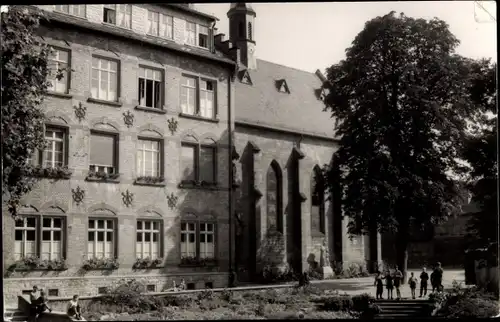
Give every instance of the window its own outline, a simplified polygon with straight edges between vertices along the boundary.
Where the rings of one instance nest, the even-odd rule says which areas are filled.
[[[65,153],[65,132],[59,129],[47,128],[45,132],[45,138],[48,142],[46,147],[43,152],[43,162],[42,164],[44,168],[53,168],[60,167],[64,165]]]
[[[213,282],[205,282],[205,288],[208,289],[212,289],[213,287]]]
[[[107,294],[108,292],[108,287],[98,287],[98,294]]]
[[[186,36],[185,34],[186,39],[185,40],[186,44],[192,45],[195,46],[196,44],[196,23],[186,22]]]
[[[188,222],[181,222],[181,257],[184,258],[211,259],[215,259],[215,224],[211,223],[206,223],[192,222],[186,221]]]
[[[311,233],[325,233],[325,221],[324,186],[322,178],[321,170],[317,167],[315,167],[311,181]]]
[[[90,146],[90,171],[97,172],[103,172],[107,174],[114,174],[118,173],[116,152],[117,148],[117,137],[113,134],[109,134],[93,132],[91,133]]]
[[[15,259],[19,260],[25,257],[37,256],[44,260],[59,260],[63,259],[63,218],[53,217],[25,217],[15,222],[15,242],[14,251]]]
[[[182,168],[183,180],[184,182],[195,181],[215,184],[216,182],[215,174],[216,164],[216,151],[215,147],[202,145],[202,146],[186,143],[182,145],[182,150],[181,154],[182,158]]]
[[[159,12],[148,11],[148,34],[165,38],[169,39],[173,39],[173,17],[166,15],[158,13]]]
[[[195,284],[196,283],[187,283],[187,290],[194,290],[196,289]]]
[[[266,178],[267,190],[266,198],[267,204],[267,229],[273,231],[278,231],[282,232],[281,213],[281,172],[278,164],[274,160],[268,169]]]
[[[88,234],[88,242],[87,253],[88,259],[97,258],[95,259],[108,258],[114,258],[115,252],[115,226],[113,220],[99,219],[89,219]]]
[[[195,115],[207,118],[214,118],[216,113],[216,100],[215,89],[216,85],[215,81],[200,79],[193,77],[183,76],[181,86],[181,105],[182,113],[189,115]]]
[[[160,36],[169,39],[173,39],[173,17],[171,16],[163,15],[162,13],[161,17],[160,28]]]
[[[121,27],[131,29],[132,5],[128,4],[105,4],[104,7],[103,18],[103,22],[116,25]]]
[[[139,67],[139,105],[145,107],[156,108],[160,109],[162,106],[162,75],[161,71],[142,67]]]
[[[138,141],[137,160],[137,176],[142,177],[146,176],[149,177],[161,177],[161,148],[160,141],[154,140],[141,139]]]
[[[208,27],[200,25],[198,29],[198,46],[204,48],[209,48],[209,31]]]
[[[248,22],[248,39],[251,40],[252,40],[252,23],[250,22]]]
[[[52,296],[57,297],[59,296],[59,290],[57,289],[49,289],[48,292],[48,296]]]
[[[146,288],[147,292],[156,292],[156,285],[152,284],[148,284]]]
[[[156,36],[160,35],[159,34],[159,13],[157,12],[153,12],[148,10],[148,34]]]
[[[201,80],[200,95],[200,116],[208,118],[212,118],[214,114],[214,108],[213,110],[214,100],[214,92],[213,83],[205,80]]]
[[[156,259],[162,257],[160,254],[160,221],[142,220],[138,220],[137,223],[136,253],[136,258],[146,259],[144,258]]]
[[[49,59],[50,73],[49,79],[50,83],[49,90],[56,92],[63,93],[67,93],[69,85],[68,67],[69,61],[69,52],[65,50],[57,49],[53,48],[53,52]],[[63,77],[60,79],[55,78],[60,70]]]
[[[86,5],[55,5],[55,11],[61,12],[84,18],[86,17]]]
[[[96,99],[111,101],[116,101],[118,96],[117,97],[118,85],[118,62],[101,58],[96,57],[92,57],[92,81],[91,96]]]

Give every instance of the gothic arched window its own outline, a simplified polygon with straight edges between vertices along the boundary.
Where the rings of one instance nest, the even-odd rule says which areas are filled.
[[[283,232],[282,217],[282,185],[281,181],[282,177],[280,168],[276,161],[273,161],[268,169],[266,179],[267,189],[266,189],[267,219],[267,229],[270,231],[276,231]]]
[[[320,233],[325,234],[325,187],[323,178],[321,170],[317,165],[313,170],[311,181],[311,233]]]
[[[248,22],[248,39],[251,40],[252,40],[252,23],[250,22]]]

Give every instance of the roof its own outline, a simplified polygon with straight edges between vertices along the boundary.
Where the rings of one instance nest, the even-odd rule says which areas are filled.
[[[177,8],[178,9],[187,12],[210,19],[214,21],[218,21],[220,20],[216,17],[212,15],[207,14],[198,10],[194,9],[192,5],[188,4],[172,4],[168,3],[164,4],[163,3],[159,5],[163,5]]]
[[[244,122],[311,134],[334,138],[334,122],[329,112],[324,111],[324,103],[319,99],[318,92],[322,85],[321,80],[316,74],[257,59],[257,70],[247,70],[251,80],[251,85],[241,82],[237,79],[235,89],[235,120]],[[277,84],[284,79],[290,93],[279,91]]]
[[[139,34],[133,31],[122,28],[110,26],[103,24],[99,24],[81,19],[76,19],[73,17],[62,13],[54,12],[44,12],[44,15],[49,19],[48,23],[60,23],[90,30],[97,32],[101,32],[112,35],[125,38],[129,40],[147,43],[189,55],[193,55],[199,57],[232,65],[236,65],[234,61],[226,57],[219,51],[211,52],[207,50],[200,49],[175,43],[175,42],[145,35]],[[42,19],[41,23],[47,23]]]

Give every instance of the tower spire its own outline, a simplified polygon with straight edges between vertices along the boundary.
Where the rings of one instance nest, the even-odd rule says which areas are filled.
[[[229,20],[229,39],[233,45],[239,48],[241,56],[240,58],[242,63],[249,69],[257,69],[255,51],[256,44],[254,38],[255,27],[254,24],[256,13],[250,4],[242,3],[231,3],[229,11],[227,13]]]

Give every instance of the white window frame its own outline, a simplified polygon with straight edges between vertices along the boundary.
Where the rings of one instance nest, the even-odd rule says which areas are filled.
[[[65,70],[69,67],[70,59],[70,51],[52,47],[54,48],[51,49],[55,52],[49,58],[49,63],[51,67],[50,84],[49,90],[55,92],[64,93],[68,93],[69,83],[69,74],[68,70]],[[60,56],[61,51],[67,53],[67,59],[65,62]],[[59,79],[56,77],[59,70],[63,70],[64,68],[63,74],[63,78]]]
[[[198,258],[197,243],[198,243],[197,228],[197,221],[181,221],[181,236],[184,235],[185,237],[185,242],[180,241],[180,248],[181,258],[190,257]],[[194,242],[190,242],[189,239],[190,235],[194,235]],[[194,229],[190,229],[190,225],[194,225]],[[185,244],[185,247],[182,245]]]
[[[54,11],[63,13],[82,18],[86,18],[86,5],[54,5]],[[83,15],[81,12],[83,8]]]
[[[88,222],[87,235],[87,259],[97,259],[102,258],[111,259],[115,257],[115,253],[117,237],[116,221],[112,219],[106,218],[89,218]],[[98,257],[97,251],[97,247],[98,243],[103,243],[103,257]],[[106,246],[109,241],[107,239],[107,233],[112,232],[111,250],[107,251]],[[98,239],[98,233],[103,231],[104,240],[100,242]],[[98,228],[98,221],[104,221],[104,228]],[[94,240],[92,241],[89,239],[89,235],[90,231],[94,233]],[[94,228],[90,228],[90,222],[94,220]],[[92,251],[89,251],[91,241],[93,243],[92,247]],[[112,224],[112,228],[107,227],[110,221]]]
[[[200,90],[199,111],[199,115],[206,118],[214,118],[215,116],[215,89],[214,82],[209,80],[201,79],[199,83],[200,83],[199,90]],[[207,108],[207,104],[206,104],[208,96],[211,96],[211,113],[208,113]],[[212,89],[211,90],[207,89],[209,83],[210,84],[211,84]]]
[[[139,99],[139,106],[144,107],[159,109],[163,108],[162,107],[164,86],[163,85],[163,75],[162,71],[157,69],[140,66],[139,69],[138,85]],[[147,80],[153,81],[153,89],[152,93],[153,97],[152,98],[153,106],[146,106],[147,99],[146,94],[147,96],[146,86]],[[158,106],[154,106],[155,104],[155,82],[158,82],[160,90],[159,97],[159,101],[157,102]],[[143,87],[141,93],[141,88],[140,83],[143,78]],[[152,76],[147,75],[151,74]]]
[[[23,221],[23,226],[21,227],[15,225],[14,230],[14,235],[16,231],[22,231],[22,240],[18,242],[14,236],[14,240],[15,244],[21,242],[21,255],[16,253],[17,246],[14,247],[14,256],[15,260],[20,260],[23,258],[28,257],[37,256],[38,252],[38,246],[40,238],[38,235],[38,225],[37,218],[33,216],[28,216],[30,217],[26,217],[19,219]],[[28,253],[27,246],[27,231],[34,231],[35,233],[34,247],[34,251]],[[35,227],[27,227],[27,219],[35,219]]]
[[[159,31],[160,37],[167,39],[173,39],[174,37],[174,20],[173,16],[162,14],[160,16],[160,20]],[[163,28],[163,32],[162,34],[162,30]],[[170,31],[169,33],[166,31]]]
[[[161,176],[161,142],[157,140],[144,138],[139,138],[137,145],[137,173],[140,177],[144,176],[159,177]],[[152,155],[151,160],[152,171],[150,173],[146,173],[146,156],[148,153]],[[153,147],[146,147],[146,144],[150,145],[153,141],[157,146],[157,150]],[[156,160],[154,157],[156,154]]]
[[[185,26],[185,43],[188,45],[193,46],[197,46],[197,24],[192,22],[186,21]],[[194,36],[190,37],[190,35],[192,32]],[[194,25],[194,29],[189,28]],[[190,40],[192,37],[192,42],[190,42]]]
[[[140,258],[142,259],[149,258],[153,260],[162,257],[161,254],[162,245],[161,242],[161,222],[157,220],[138,219],[136,223],[137,227],[136,232],[136,258]],[[150,241],[148,242],[145,241],[145,234],[150,232]],[[144,246],[149,243],[149,254],[145,253],[145,248]],[[157,251],[153,253],[153,247],[156,242],[157,246]],[[141,234],[141,240],[140,243],[137,239],[137,234]],[[150,223],[150,229],[146,229],[145,223]],[[138,252],[138,246],[139,242],[141,245],[141,252]],[[157,242],[152,241],[154,240],[153,235],[157,235]],[[157,225],[157,229],[154,229],[155,222]],[[139,222],[141,222],[141,229],[139,229]]]
[[[117,61],[100,57],[95,57],[95,55],[92,60],[91,93],[92,97],[96,99],[108,101],[117,101],[119,92],[119,71],[120,65]],[[103,73],[107,73],[108,76],[106,81],[107,85],[105,98],[101,98],[101,83],[103,80]],[[115,84],[116,88],[112,89],[112,78],[116,79],[115,80]],[[96,89],[92,83],[96,80],[98,84]],[[97,80],[94,76],[94,71],[98,72],[97,73]],[[103,67],[105,61],[107,67]],[[111,93],[114,93],[114,97],[112,97]],[[113,66],[115,67],[113,71]]]
[[[66,151],[66,132],[65,130],[49,127],[45,131],[45,138],[48,142],[48,144],[44,150],[42,156],[42,168],[54,168],[66,165],[66,159],[65,161]],[[61,153],[62,159],[61,165],[56,165],[56,161],[55,157],[56,153]],[[56,151],[57,142],[62,143],[62,151]],[[46,152],[51,152],[52,156],[51,160],[46,160]],[[62,133],[62,138],[57,138],[55,133]],[[52,132],[51,138],[47,136],[47,132]]]
[[[198,84],[198,80],[196,77],[182,76],[181,85],[181,104],[182,112],[183,114],[192,115],[198,115],[197,100],[198,102],[198,87],[197,82]],[[189,97],[188,93],[192,92],[191,91],[194,93],[194,105],[192,106],[189,105]],[[182,91],[186,90],[186,100],[184,103],[182,100],[182,96],[183,98]],[[184,82],[189,79],[194,81],[194,85],[192,85],[192,86]]]
[[[210,31],[209,27],[201,25],[197,25],[196,30],[196,46],[200,48],[207,49],[207,51],[210,47]],[[206,47],[201,46],[200,43],[199,38],[200,40],[200,35],[205,35],[206,37]],[[206,29],[206,33],[201,32],[203,31],[201,30]]]
[[[215,259],[215,223],[205,222],[200,222],[199,225],[200,242],[200,246],[199,255],[200,259]],[[207,250],[207,245],[212,245],[212,251],[210,256],[210,254]],[[212,236],[212,242],[208,242],[207,240],[209,235]],[[205,242],[201,242],[201,239],[202,241],[201,235],[205,235]],[[202,245],[205,245],[205,249],[203,252],[202,247],[203,249]],[[204,225],[205,230],[202,230],[202,225]],[[208,229],[208,227],[211,227],[211,230]]]
[[[160,22],[160,13],[158,12],[148,10],[148,17],[147,24],[148,22],[147,34],[155,36],[159,36]],[[152,27],[155,26],[156,28],[156,32],[153,32]],[[156,16],[156,20],[155,22],[155,18]]]
[[[40,220],[40,225],[42,233],[40,239],[41,244],[40,255],[40,259],[57,260],[61,260],[63,257],[64,233],[64,228],[63,230],[64,223],[62,218],[54,217],[41,217]],[[49,250],[48,258],[44,258],[43,245],[45,241],[43,239],[43,233],[48,231],[49,233],[50,231]],[[58,231],[60,232],[60,238],[59,253],[54,253],[54,249],[56,248],[54,238],[54,232]],[[54,219],[58,219],[61,220],[61,227],[54,227]],[[46,218],[50,220],[50,227],[44,227],[43,222]],[[58,257],[53,255],[59,255]]]
[[[132,28],[132,4],[117,4],[116,6],[115,4],[116,11],[115,9],[116,15],[116,25],[123,28],[130,29]],[[121,17],[123,19],[118,19]],[[121,23],[124,22],[126,23]]]

